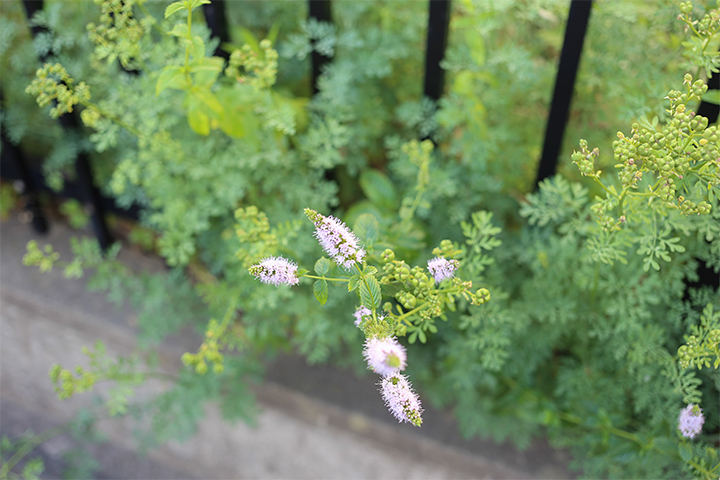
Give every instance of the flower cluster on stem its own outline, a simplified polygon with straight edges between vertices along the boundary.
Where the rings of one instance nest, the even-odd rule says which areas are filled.
[[[444,280],[449,279],[454,277],[455,272],[459,266],[459,262],[456,260],[450,260],[440,257],[436,257],[428,261],[428,269],[433,276],[437,284]]]
[[[289,260],[282,257],[268,257],[261,260],[259,264],[251,266],[248,270],[253,275],[262,282],[266,284],[271,284],[276,286],[285,285],[295,285],[299,283],[299,279],[297,275],[297,264]]]
[[[704,417],[702,411],[698,405],[690,404],[682,410],[678,418],[678,427],[684,437],[692,439],[701,433],[704,422]]]
[[[322,247],[337,264],[349,270],[356,263],[361,263],[366,254],[365,250],[360,246],[360,241],[350,229],[340,220],[332,216],[325,216],[311,209],[305,209],[305,213],[314,224],[316,229],[314,235]]]

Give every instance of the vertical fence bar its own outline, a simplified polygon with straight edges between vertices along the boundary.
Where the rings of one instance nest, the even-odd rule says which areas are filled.
[[[92,172],[88,156],[85,152],[79,152],[75,163],[79,186],[84,200],[90,204],[92,210],[91,217],[94,231],[97,239],[102,249],[105,250],[110,246],[112,242],[108,227],[105,221],[105,210],[102,204],[100,192],[94,184]],[[80,123],[75,112],[63,115],[59,118],[59,122],[65,131],[72,131],[80,129]],[[35,13],[43,8],[43,0],[23,0],[28,20],[29,21]],[[44,31],[43,27],[35,26],[31,28],[34,37],[38,34]],[[40,58],[41,63],[45,62],[47,58]]]
[[[720,285],[720,275],[717,273],[702,260],[697,259],[699,264],[697,270],[698,280],[695,282],[688,282],[686,279],[686,287],[697,287],[703,285],[710,286],[716,290]],[[713,124],[717,123],[720,112],[720,105],[702,101],[697,110],[697,114],[702,116],[708,118],[708,124]],[[720,73],[716,73],[707,81],[708,90],[720,90]],[[685,296],[689,296],[687,289]]]
[[[442,96],[444,85],[444,71],[440,65],[445,53],[448,38],[450,14],[451,0],[429,0],[429,7],[426,50],[424,86],[424,96],[428,97],[435,101],[439,100]]]
[[[211,32],[212,37],[218,38],[221,42],[215,50],[214,55],[229,61],[230,54],[226,51],[222,49],[222,44],[230,41],[228,30],[228,24],[225,12],[225,0],[213,0],[212,3],[203,5],[203,12],[208,26]]]
[[[321,22],[332,23],[331,0],[308,0],[308,9],[309,19],[314,19]],[[318,94],[318,79],[322,72],[322,67],[330,61],[330,57],[328,57],[319,53],[313,49],[311,57],[312,67],[312,89],[313,95]]]
[[[7,127],[0,125],[0,140],[2,143],[2,157],[6,159],[16,171],[22,183],[22,190],[21,194],[25,203],[24,208],[32,215],[31,222],[36,233],[43,234],[49,233],[49,225],[40,204],[38,194],[38,190],[31,176],[26,159],[21,149],[7,137]],[[0,85],[0,107],[4,100],[2,89]]]
[[[542,156],[538,167],[535,185],[536,190],[541,181],[555,174],[557,162],[561,147],[568,116],[577,73],[592,6],[592,0],[572,0],[568,17],[549,116],[547,121]]]

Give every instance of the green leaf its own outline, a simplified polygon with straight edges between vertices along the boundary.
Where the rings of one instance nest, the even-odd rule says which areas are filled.
[[[210,118],[203,112],[199,101],[196,96],[189,96],[187,115],[189,126],[197,133],[204,136],[210,135]]]
[[[687,442],[683,442],[678,445],[678,451],[681,458],[684,462],[689,462],[692,458],[692,454],[693,454],[691,445]]]
[[[187,81],[181,66],[166,66],[160,74],[156,86],[156,97],[163,91],[168,88],[172,88],[182,90],[188,88]]]
[[[397,195],[395,187],[390,179],[384,174],[378,170],[373,169],[369,169],[362,172],[359,181],[363,192],[371,202],[381,208],[385,209],[394,210],[397,202]]]
[[[348,291],[354,291],[358,286],[361,280],[361,279],[360,275],[354,275],[350,277],[348,284]]]
[[[187,7],[186,6],[185,2],[176,2],[171,4],[167,7],[165,11],[164,18],[167,18],[178,11],[183,9]]]
[[[221,71],[224,63],[223,59],[219,57],[204,57],[201,64],[190,67],[189,71],[193,74],[194,80],[194,84],[202,88],[208,88],[212,87]]]
[[[238,30],[243,41],[247,44],[257,53],[261,53],[261,48],[260,50],[259,42],[256,37],[251,30],[243,27],[238,27]]]
[[[378,240],[380,228],[378,220],[373,214],[365,213],[359,216],[353,225],[353,231],[357,236],[368,244],[373,244]]]
[[[326,281],[321,279],[314,282],[313,289],[316,298],[321,305],[323,305],[327,302],[328,296],[328,286]]]
[[[380,307],[382,298],[380,286],[377,280],[374,276],[368,276],[361,280],[359,285],[360,287],[360,298],[363,305],[370,310],[374,310]]]
[[[315,271],[318,275],[323,276],[327,275],[332,269],[333,265],[331,261],[324,257],[322,257],[316,261],[314,268]]]
[[[177,37],[185,38],[188,37],[188,27],[186,23],[179,23],[178,25],[177,23],[169,33],[171,35]]]
[[[189,7],[191,10],[205,4],[209,4],[212,2],[209,0],[189,0],[188,3]]]
[[[202,65],[205,57],[205,44],[201,37],[197,36],[192,36],[192,43],[190,46],[190,54],[192,58],[191,64],[196,65]]]
[[[702,96],[702,100],[709,103],[716,104],[720,104],[720,90],[709,90]]]
[[[205,88],[201,89],[197,88],[192,91],[195,97],[205,106],[209,108],[211,112],[217,115],[221,115],[223,112],[223,107],[217,98],[210,90]]]

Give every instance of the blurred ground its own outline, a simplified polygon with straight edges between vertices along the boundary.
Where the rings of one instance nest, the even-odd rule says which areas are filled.
[[[113,419],[101,422],[100,428],[108,441],[93,445],[82,455],[93,456],[100,465],[95,478],[169,479],[174,478],[556,478],[569,478],[566,456],[540,442],[521,452],[508,445],[462,440],[450,413],[427,408],[422,429],[397,424],[384,408],[372,376],[358,378],[351,373],[323,366],[308,367],[301,358],[284,357],[269,366],[266,382],[255,388],[261,410],[256,427],[223,422],[216,408],[210,404],[194,438],[186,443],[172,442],[145,455],[137,454],[130,421]],[[27,241],[36,236],[29,226],[14,219],[0,224],[0,435],[17,436],[29,428],[37,433],[69,421],[79,408],[90,406],[92,396],[85,394],[63,402],[57,399],[47,375],[52,362],[68,367],[86,363],[80,349],[102,338],[110,354],[129,354],[135,346],[132,310],[110,307],[103,295],[87,292],[83,281],[65,281],[60,270],[44,274],[20,264]],[[68,433],[43,444],[34,453],[44,459],[47,471],[43,478],[60,478],[67,467],[62,455],[77,446]],[[170,371],[178,368],[181,352],[194,351],[201,340],[191,332],[173,337],[160,350],[160,366]],[[52,224],[50,236],[38,239],[41,245],[48,241],[67,259],[70,236],[78,234],[59,224]],[[163,268],[156,260],[125,248],[120,258],[133,268]],[[163,388],[162,384],[151,384],[140,394],[149,395]]]

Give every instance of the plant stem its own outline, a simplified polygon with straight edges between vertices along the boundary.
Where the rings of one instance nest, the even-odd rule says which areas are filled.
[[[70,430],[70,424],[64,424],[50,429],[35,435],[24,443],[20,448],[5,464],[0,467],[0,478],[3,479],[7,478],[12,468],[38,445],[59,435],[66,433]]]
[[[332,278],[316,276],[307,274],[303,275],[303,277],[304,277],[316,279],[320,279],[328,281],[343,282],[349,282],[349,279],[336,278]]]

